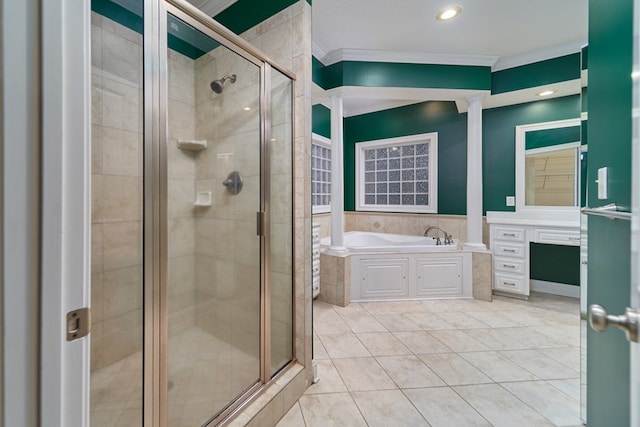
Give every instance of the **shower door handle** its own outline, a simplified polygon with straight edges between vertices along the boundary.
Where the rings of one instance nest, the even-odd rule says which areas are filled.
[[[265,212],[261,211],[260,211],[256,213],[257,215],[257,235],[262,237],[266,234],[264,233],[265,229]]]

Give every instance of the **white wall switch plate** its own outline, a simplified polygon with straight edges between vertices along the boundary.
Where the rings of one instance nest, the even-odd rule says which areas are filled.
[[[515,206],[515,196],[506,196],[506,206]]]
[[[598,185],[598,199],[608,199],[608,167],[603,167],[598,169],[598,178],[596,181]]]

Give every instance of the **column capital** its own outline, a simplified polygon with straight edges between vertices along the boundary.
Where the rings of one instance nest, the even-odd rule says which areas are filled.
[[[476,94],[465,97],[465,101],[466,100],[468,105],[470,105],[473,103],[481,102],[484,100],[485,96],[485,94],[481,93],[480,94]]]

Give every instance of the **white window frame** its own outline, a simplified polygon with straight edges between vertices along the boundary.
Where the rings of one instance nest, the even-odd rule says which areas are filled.
[[[313,178],[313,174],[314,168],[312,163],[312,214],[331,213],[331,194],[329,193],[329,205],[313,205],[313,196],[315,195],[313,192],[313,185],[314,181]],[[318,134],[312,133],[312,145],[316,145],[328,148],[330,151],[332,148],[331,140]],[[332,178],[330,169],[329,183],[331,184]],[[312,157],[313,160],[313,154]]]
[[[438,132],[427,133],[386,139],[361,142],[356,144],[356,211],[396,212],[421,213],[437,213],[437,200],[438,196],[437,191],[438,186],[437,182],[438,150]],[[429,150],[428,179],[428,183],[429,205],[377,205],[365,204],[365,158],[364,151],[373,148],[380,148],[396,146],[421,144],[426,142],[430,144]]]

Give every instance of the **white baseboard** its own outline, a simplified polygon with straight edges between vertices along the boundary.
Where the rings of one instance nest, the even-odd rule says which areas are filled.
[[[532,291],[564,296],[576,298],[580,298],[580,286],[571,285],[552,282],[531,279],[530,282],[530,290]]]

